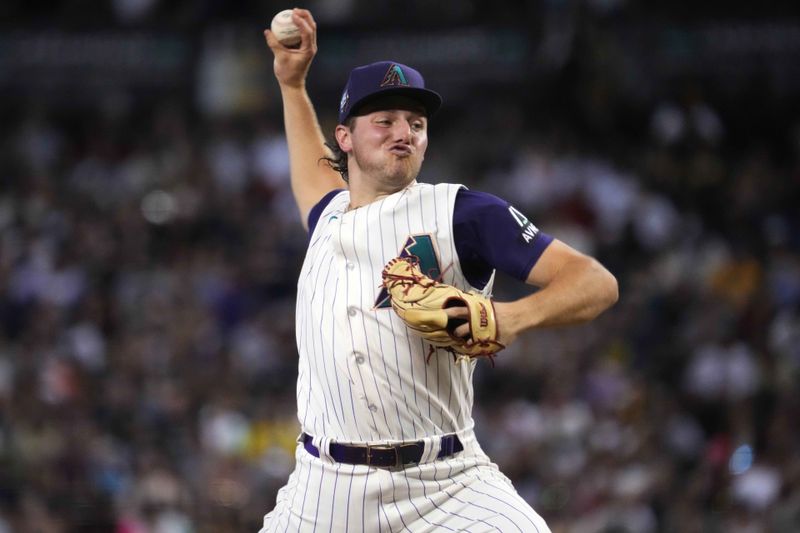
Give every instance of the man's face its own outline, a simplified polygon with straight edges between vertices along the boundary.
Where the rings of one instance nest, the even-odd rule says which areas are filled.
[[[351,157],[349,163],[351,178],[355,170],[364,178],[378,181],[381,185],[392,186],[405,185],[415,179],[419,173],[428,143],[427,132],[427,119],[424,108],[416,101],[407,97],[391,96],[369,104],[362,108],[349,129],[342,147]]]

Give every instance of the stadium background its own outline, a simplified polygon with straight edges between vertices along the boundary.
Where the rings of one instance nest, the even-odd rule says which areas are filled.
[[[482,364],[476,376],[475,413],[483,446],[557,532],[791,532],[800,528],[800,152],[800,24],[794,2],[771,3],[602,0],[311,1],[321,42],[308,84],[327,134],[332,131],[340,90],[352,65],[389,58],[417,66],[446,100],[431,126],[431,146],[421,180],[456,181],[509,198],[541,228],[604,262],[619,278],[621,298],[617,306],[590,326],[530,333],[501,355],[496,369]],[[0,7],[0,532],[217,533],[255,531],[292,466],[295,419],[294,290],[306,240],[291,200],[279,97],[261,31],[284,3],[136,0],[86,1],[5,0]],[[496,295],[511,298],[525,289],[501,278]]]

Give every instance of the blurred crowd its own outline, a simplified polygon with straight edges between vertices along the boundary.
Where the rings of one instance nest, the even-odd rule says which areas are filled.
[[[529,332],[499,356],[496,368],[480,364],[475,378],[477,431],[482,446],[556,532],[639,533],[674,532],[788,533],[800,529],[800,213],[800,116],[775,104],[773,116],[783,118],[773,130],[753,122],[748,101],[731,107],[700,81],[650,95],[633,110],[605,79],[588,76],[589,65],[571,62],[546,93],[531,94],[527,86],[500,98],[483,97],[480,109],[447,105],[431,124],[431,142],[421,181],[453,181],[509,199],[540,228],[602,261],[620,281],[620,303],[596,321],[580,327]],[[63,111],[36,100],[3,108],[0,135],[0,532],[211,533],[255,531],[291,470],[296,436],[294,309],[295,287],[307,240],[289,190],[288,154],[277,104],[259,114],[207,117],[187,103],[166,98],[120,110]],[[496,297],[517,297],[529,289],[501,276]],[[113,2],[112,6],[145,7],[159,2]],[[320,113],[328,130],[335,101]]]

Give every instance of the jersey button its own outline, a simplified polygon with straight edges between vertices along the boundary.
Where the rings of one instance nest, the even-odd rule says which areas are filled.
[[[355,267],[355,264],[352,262],[347,262],[346,267],[347,269],[353,271]]]
[[[357,355],[355,359],[356,363],[360,365],[364,363],[365,361],[365,359],[363,355]]]
[[[375,412],[376,412],[378,408],[377,407],[375,404],[369,404],[368,407],[370,411]]]
[[[357,310],[354,306],[350,306],[348,309],[348,315],[351,316],[351,317],[356,315],[357,314]]]

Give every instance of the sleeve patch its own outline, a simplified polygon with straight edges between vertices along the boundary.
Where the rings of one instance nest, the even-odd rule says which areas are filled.
[[[523,243],[528,244],[534,242],[540,230],[532,223],[520,212],[512,206],[508,207],[509,212],[521,229],[519,238]]]

